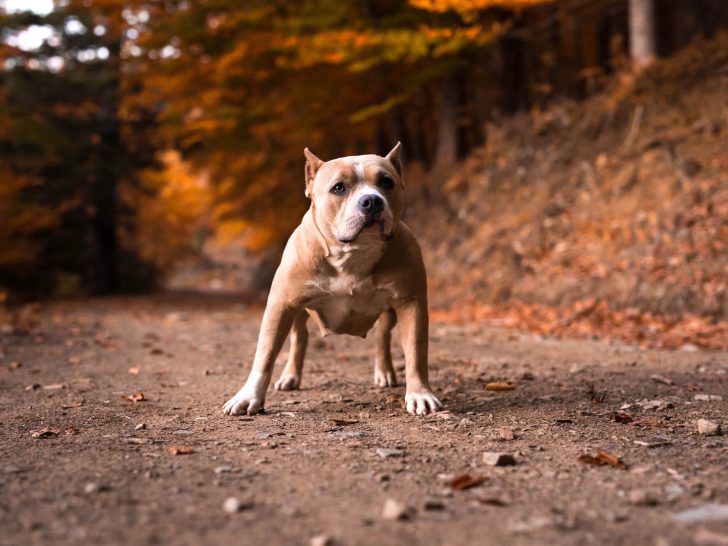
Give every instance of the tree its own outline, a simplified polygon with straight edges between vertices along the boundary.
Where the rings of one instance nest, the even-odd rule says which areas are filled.
[[[629,25],[630,55],[635,65],[640,68],[649,64],[656,57],[656,42],[654,0],[630,0],[629,5]]]

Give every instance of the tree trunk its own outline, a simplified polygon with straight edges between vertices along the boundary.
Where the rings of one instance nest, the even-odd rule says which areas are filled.
[[[656,55],[656,50],[654,0],[630,0],[629,7],[630,56],[635,65],[640,68],[646,66],[653,60]]]
[[[434,163],[434,168],[437,169],[452,165],[456,160],[458,148],[457,94],[457,83],[454,76],[449,76],[441,82],[440,95],[440,106],[438,122],[438,127],[437,144]]]

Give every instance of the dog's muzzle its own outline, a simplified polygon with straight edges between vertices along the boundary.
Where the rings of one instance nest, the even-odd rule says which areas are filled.
[[[366,218],[368,223],[372,223],[380,220],[384,207],[384,201],[380,196],[371,194],[361,196],[357,204],[357,208]]]

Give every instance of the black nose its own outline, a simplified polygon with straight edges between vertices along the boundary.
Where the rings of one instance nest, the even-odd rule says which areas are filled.
[[[376,216],[380,215],[383,210],[384,206],[384,202],[381,197],[376,195],[369,194],[363,196],[359,199],[358,206],[359,209],[366,214]]]

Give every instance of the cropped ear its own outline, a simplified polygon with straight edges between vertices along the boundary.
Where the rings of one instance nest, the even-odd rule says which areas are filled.
[[[397,142],[396,146],[384,157],[391,162],[398,174],[402,177],[402,167],[400,158],[401,142]]]
[[[312,184],[317,172],[324,162],[317,157],[306,147],[304,150],[304,156],[306,157],[305,170],[305,182],[306,188],[305,193],[306,197],[310,198],[312,193]]]

